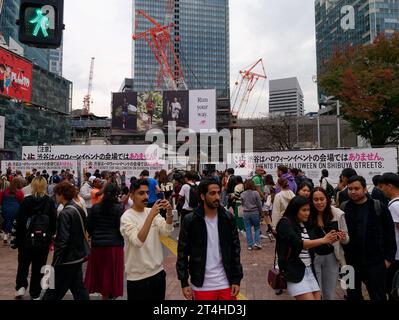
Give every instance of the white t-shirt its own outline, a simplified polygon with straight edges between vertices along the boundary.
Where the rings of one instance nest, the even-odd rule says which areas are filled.
[[[179,194],[182,198],[183,196],[185,200],[183,207],[181,208],[188,211],[193,211],[193,207],[192,209],[189,205],[189,201],[190,187],[191,189],[190,185],[186,184],[184,184],[181,189]]]
[[[206,262],[204,283],[202,288],[198,288],[192,285],[192,289],[195,291],[210,291],[221,290],[229,288],[230,286],[223,266],[221,253],[220,252],[220,248],[218,226],[218,216],[212,219],[205,217],[206,226],[207,230],[207,253]]]
[[[393,219],[395,226],[396,243],[398,248],[397,249],[395,259],[397,261],[399,261],[399,231],[397,225],[398,223],[399,225],[399,198],[394,198],[389,204],[389,209]]]

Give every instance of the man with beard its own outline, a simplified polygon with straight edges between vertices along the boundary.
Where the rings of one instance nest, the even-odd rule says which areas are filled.
[[[169,236],[173,231],[173,217],[172,208],[168,200],[160,200],[156,201],[152,208],[147,208],[149,196],[149,184],[147,180],[143,179],[135,182],[131,185],[131,194],[133,201],[133,207],[125,212],[121,219],[120,230],[125,242],[125,268],[127,280],[127,290],[128,300],[136,301],[139,300],[147,300],[160,301],[165,300],[166,284],[166,274],[163,267],[163,251],[160,236]],[[166,209],[166,220],[160,214],[161,209]]]
[[[243,271],[240,259],[240,242],[234,216],[230,214],[220,205],[221,191],[220,185],[213,180],[204,180],[199,186],[199,193],[202,201],[200,205],[194,212],[187,215],[183,220],[178,243],[178,254],[176,266],[178,278],[181,282],[183,295],[188,300],[236,300],[240,290],[240,283],[243,276]]]

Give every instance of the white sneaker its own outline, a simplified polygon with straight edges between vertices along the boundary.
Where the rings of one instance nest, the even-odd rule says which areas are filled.
[[[20,289],[16,291],[15,297],[16,299],[20,299],[24,296],[26,291],[24,287],[21,287]]]

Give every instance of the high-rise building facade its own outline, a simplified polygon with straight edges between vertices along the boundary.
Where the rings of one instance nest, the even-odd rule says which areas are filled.
[[[229,97],[230,66],[229,49],[229,0],[133,0],[133,10],[144,10],[148,15],[161,23],[165,22],[167,14],[168,3],[173,6],[172,17],[173,26],[171,31],[173,39],[180,39],[174,42],[174,47],[180,62],[188,89],[217,89],[217,97]],[[139,91],[152,90],[156,88],[156,81],[159,68],[153,53],[147,43],[142,39],[133,42],[132,76],[134,80],[135,90]],[[137,27],[136,34],[144,31],[154,26],[149,21],[140,16],[138,21],[132,24]]]
[[[16,20],[19,19],[19,12],[20,0],[3,0],[3,4],[2,9],[0,13],[0,33],[3,35],[4,39],[8,45],[14,40],[18,42],[18,27],[16,24]],[[30,47],[25,45],[21,45],[24,50],[24,57],[30,60],[35,64],[39,65],[42,68],[49,70],[49,50]]]
[[[270,91],[269,108],[269,114],[279,114],[285,116],[304,116],[304,96],[298,81],[296,77],[283,79],[273,80],[269,82]]]
[[[62,45],[58,48],[49,50],[49,71],[56,74],[60,76],[62,76],[63,56],[63,49]]]
[[[315,0],[316,24],[316,37],[317,59],[318,74],[322,73],[322,66],[324,62],[331,58],[335,50],[339,49],[343,49],[354,46],[364,45],[372,43],[379,33],[383,33],[388,36],[399,30],[399,0]]]

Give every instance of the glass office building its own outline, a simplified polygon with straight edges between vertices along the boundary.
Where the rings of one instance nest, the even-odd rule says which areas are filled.
[[[399,30],[399,0],[315,0],[316,24],[316,36],[317,58],[318,73],[320,74],[323,63],[330,58],[336,49],[344,49],[348,47],[369,44],[374,41],[378,34],[383,33],[388,36]]]
[[[16,21],[19,17],[19,12],[20,0],[4,0],[3,3],[2,9],[0,13],[0,30],[7,44],[11,43],[10,42],[10,37],[18,42],[18,26],[16,25]],[[49,50],[30,47],[28,46],[22,45],[24,52],[24,57],[30,60],[34,63],[47,70],[49,69]]]
[[[173,39],[177,36],[181,40],[174,43],[175,52],[179,58],[188,89],[217,89],[218,97],[229,97],[230,64],[229,49],[229,0],[173,0],[172,22],[175,24],[172,28]],[[144,39],[133,41],[133,74],[135,90],[139,91],[156,89],[156,80],[159,67],[151,50]],[[143,10],[150,16],[161,23],[165,23],[168,0],[133,0],[133,10]],[[137,33],[145,31],[153,26],[149,21],[139,16]],[[133,26],[137,25],[136,21]]]

